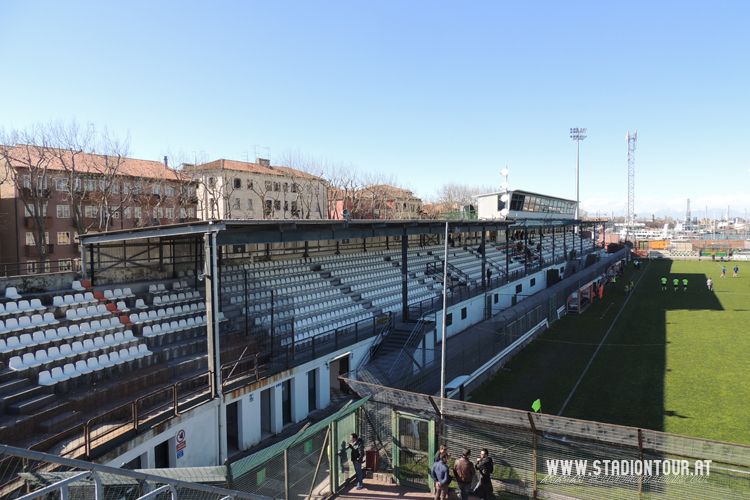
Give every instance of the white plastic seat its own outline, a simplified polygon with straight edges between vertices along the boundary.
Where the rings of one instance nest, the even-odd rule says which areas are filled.
[[[104,290],[104,298],[108,300],[110,300],[114,299],[114,294],[112,290]]]
[[[128,349],[128,353],[131,359],[135,359],[141,357],[142,357],[137,346],[132,346]]]
[[[46,370],[39,372],[38,379],[38,385],[47,386],[52,386],[58,382],[52,377],[50,372]]]
[[[86,313],[88,317],[94,317],[98,315],[98,313],[97,306],[93,305],[91,305],[86,307]]]
[[[104,367],[100,365],[97,357],[91,357],[86,360],[86,363],[89,369],[93,372],[100,371],[104,369]]]
[[[141,357],[146,356],[151,354],[146,344],[139,344],[138,349],[139,354]]]
[[[118,311],[125,313],[127,313],[129,310],[124,301],[120,301],[116,303],[116,307]]]
[[[135,307],[136,308],[140,309],[144,309],[147,307],[143,299],[139,298],[136,300]]]
[[[14,314],[18,312],[19,312],[18,306],[16,302],[9,302],[5,304],[5,312],[8,314]]]
[[[21,356],[14,356],[9,359],[8,365],[11,370],[18,371],[24,370],[26,367],[23,362]]]
[[[117,365],[122,363],[120,362],[125,362],[120,360],[119,352],[118,351],[114,351],[110,353],[109,354],[109,359],[112,364],[113,365]]]
[[[154,335],[152,328],[150,325],[147,325],[143,327],[142,331],[142,335],[145,337],[150,337]]]
[[[31,303],[27,300],[21,300],[19,301],[18,302],[18,310],[21,312],[25,312],[32,311]]]
[[[32,340],[31,344],[34,345],[42,344],[46,342],[46,340],[45,335],[43,331],[34,331],[32,335]]]
[[[111,334],[107,334],[103,339],[103,340],[105,344],[110,346],[115,344],[115,340],[113,335]]]
[[[51,361],[53,361],[61,358],[60,350],[57,346],[53,346],[49,348],[48,348],[46,352],[47,352],[47,358]]]
[[[93,302],[91,303],[97,302],[97,299],[94,297],[93,292],[85,292],[83,296],[84,300],[84,301],[89,302]]]
[[[59,321],[55,318],[54,313],[50,312],[48,313],[44,313],[43,318],[44,323],[48,325],[54,325],[59,324]]]
[[[78,291],[85,291],[85,287],[83,287],[80,281],[77,280],[72,282],[72,289]]]
[[[37,362],[35,358],[35,354],[33,353],[24,353],[22,357],[24,367],[36,367],[40,365],[41,364]]]
[[[152,332],[153,336],[157,336],[162,334],[161,324],[155,324],[153,325],[152,326]]]
[[[83,295],[81,294],[77,294],[73,295],[65,295],[61,298],[63,298],[63,304],[67,306],[74,304],[76,302],[75,297],[75,295],[80,295],[82,301],[83,299]]]
[[[125,341],[133,340],[135,337],[132,331],[130,330],[126,330],[123,332],[124,340],[127,340]]]
[[[7,287],[5,291],[5,297],[9,299],[16,300],[21,298],[21,296],[18,292],[16,288],[17,287]]]
[[[36,351],[34,356],[36,361],[40,364],[46,363],[51,360],[49,360],[46,349],[42,349]]]
[[[116,344],[122,343],[124,340],[124,336],[123,332],[119,331],[117,332],[115,332],[113,336],[114,342]]]
[[[49,342],[54,341],[58,339],[57,329],[52,328],[44,331],[45,342]]]
[[[64,373],[62,367],[53,367],[50,373],[51,373],[52,378],[57,382],[63,382],[69,380],[70,377]]]
[[[132,297],[134,295],[131,289],[132,288],[126,287],[122,290],[122,296],[126,298],[128,297]]]
[[[129,319],[132,324],[135,324],[139,323],[139,318],[138,314],[130,314],[129,317]]]
[[[36,327],[41,326],[45,324],[43,317],[39,314],[33,314],[30,319],[32,325]]]
[[[93,339],[94,345],[95,347],[99,348],[103,348],[105,347],[105,343],[104,338],[100,337],[96,337]]]
[[[30,301],[30,305],[33,310],[40,311],[45,311],[46,307],[42,305],[41,300],[37,298],[38,299],[33,299]]]
[[[77,318],[77,314],[76,309],[69,309],[65,311],[65,316],[67,320],[71,321],[75,321]]]
[[[22,316],[18,318],[18,328],[21,329],[25,329],[30,328],[34,326],[31,321],[31,320],[32,319],[27,316]]]
[[[73,353],[72,349],[70,344],[62,344],[59,348],[59,353],[60,357],[64,357],[66,358],[75,356],[75,353]]]
[[[89,322],[83,322],[78,325],[80,329],[80,331],[84,334],[88,334],[93,332],[93,331]]]
[[[114,366],[114,363],[112,362],[107,354],[102,354],[98,356],[98,364],[104,368],[108,368]]]
[[[79,375],[76,370],[73,364],[72,363],[68,363],[63,366],[63,374],[67,376],[70,379],[77,377]]]
[[[118,351],[119,357],[122,362],[126,362],[131,360],[132,358],[128,349],[127,348],[123,348]]]
[[[109,315],[110,313],[105,304],[98,304],[100,305],[96,306],[96,311],[97,315]]]
[[[82,334],[81,329],[80,331],[80,326],[76,324],[73,324],[68,327],[69,332],[70,336],[81,336]]]
[[[158,318],[158,315],[156,311],[152,309],[148,311],[147,318],[149,320],[154,320]]]
[[[88,366],[87,361],[83,360],[78,360],[75,364],[75,369],[77,373],[81,375],[88,374],[92,373],[93,369]]]
[[[88,352],[96,349],[96,347],[93,339],[84,339],[83,344],[82,342],[83,350],[84,352]]]
[[[160,296],[155,296],[153,299],[153,305],[156,306],[163,304]]]
[[[139,322],[145,322],[149,321],[149,314],[144,311],[143,311],[138,314],[139,319]]]
[[[84,352],[85,348],[84,350],[83,343],[80,341],[74,341],[71,345],[71,350],[74,354],[78,354]]]

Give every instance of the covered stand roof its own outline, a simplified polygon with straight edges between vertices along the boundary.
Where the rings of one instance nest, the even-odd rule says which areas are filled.
[[[153,238],[170,239],[181,239],[212,232],[217,232],[217,243],[221,245],[288,242],[322,240],[338,240],[354,238],[424,234],[443,234],[447,221],[450,232],[467,232],[487,230],[501,230],[526,227],[567,226],[577,224],[581,221],[547,219],[542,221],[490,220],[481,221],[477,220],[466,221],[454,220],[402,220],[394,221],[372,220],[353,220],[349,221],[331,220],[222,220],[193,222],[79,235],[79,242],[84,245],[91,245]]]

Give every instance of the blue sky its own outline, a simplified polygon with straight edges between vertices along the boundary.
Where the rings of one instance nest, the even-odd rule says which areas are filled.
[[[623,213],[626,205],[626,131],[638,129],[636,211],[640,214],[684,211],[685,198],[692,198],[694,212],[719,214],[731,204],[733,214],[742,216],[749,205],[750,156],[747,145],[750,134],[749,2],[308,2],[4,2],[0,11],[0,54],[4,69],[0,128],[23,128],[38,121],[71,120],[107,128],[121,136],[129,134],[131,156],[153,159],[170,156],[244,159],[258,153],[278,159],[291,151],[393,176],[422,196],[430,196],[441,183],[499,184],[498,170],[508,164],[513,187],[574,198],[575,145],[568,138],[569,127],[588,127],[590,136],[581,145],[581,200],[590,212]]]

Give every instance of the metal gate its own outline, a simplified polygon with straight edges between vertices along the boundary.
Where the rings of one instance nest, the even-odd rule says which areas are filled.
[[[425,489],[432,489],[433,485],[429,477],[429,472],[433,462],[436,451],[435,440],[435,428],[434,421],[413,415],[396,411],[393,411],[392,421],[393,425],[393,464],[394,474],[399,484]]]

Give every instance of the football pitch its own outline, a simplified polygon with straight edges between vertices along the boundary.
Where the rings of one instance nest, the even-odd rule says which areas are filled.
[[[655,260],[645,263],[638,272],[630,268],[616,284],[607,286],[603,300],[597,301],[582,314],[565,316],[523,350],[504,369],[471,394],[471,401],[528,410],[535,399],[541,398],[543,413],[607,422],[736,443],[750,444],[750,273],[750,267],[739,263],[740,277],[732,278],[733,263]],[[673,277],[689,279],[688,291],[673,291]],[[624,284],[632,280],[636,290],[627,296]],[[669,279],[668,289],[663,292],[659,281],[663,275]],[[706,280],[710,276],[714,282],[714,292],[707,291]],[[722,264],[727,266],[727,278],[720,278]]]

